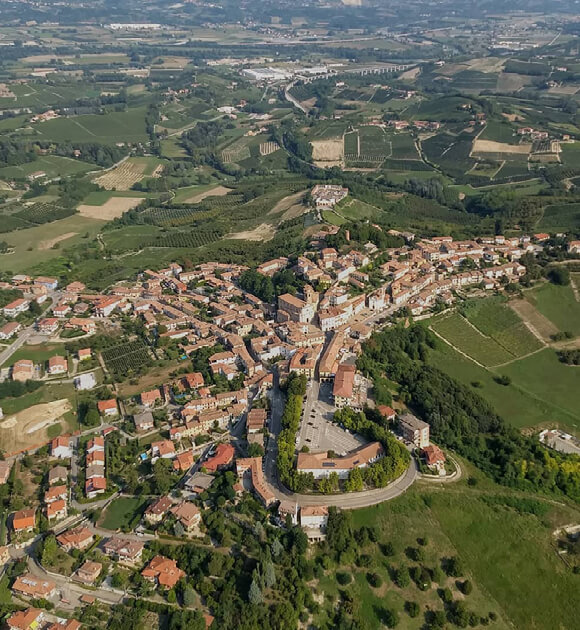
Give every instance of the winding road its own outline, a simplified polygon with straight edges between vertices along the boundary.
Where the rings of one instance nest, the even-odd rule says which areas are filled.
[[[274,386],[272,390],[270,431],[271,435],[264,458],[264,476],[277,500],[295,501],[300,507],[307,506],[334,506],[344,509],[356,509],[373,505],[396,498],[406,492],[418,477],[418,469],[416,461],[412,459],[411,464],[405,473],[386,487],[358,492],[327,495],[300,494],[292,492],[281,483],[278,476],[276,467],[277,449],[276,439],[281,430],[281,420],[284,407],[284,396],[279,387],[278,377],[275,373]]]

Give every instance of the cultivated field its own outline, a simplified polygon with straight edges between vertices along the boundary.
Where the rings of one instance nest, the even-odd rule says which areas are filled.
[[[510,302],[510,306],[521,319],[528,324],[531,329],[546,342],[550,342],[550,337],[558,332],[558,328],[532,305],[529,301],[524,299],[520,300],[514,300]]]
[[[68,399],[63,399],[55,401],[32,406],[6,418],[0,422],[0,443],[5,453],[13,453],[45,443],[50,439],[48,432],[49,427],[58,423],[67,412],[71,411],[71,405]]]
[[[131,189],[133,185],[146,177],[159,177],[164,166],[154,159],[142,158],[130,158],[113,169],[108,171],[93,181],[107,190],[117,190],[126,191]]]
[[[224,186],[217,186],[198,193],[184,199],[184,203],[198,203],[208,197],[219,197],[227,195],[232,190]]]
[[[344,142],[342,138],[327,139],[325,140],[315,140],[311,141],[313,151],[312,155],[315,162],[341,162],[344,157]]]
[[[514,145],[503,142],[499,142],[488,140],[478,139],[473,142],[473,153],[490,153],[505,154],[503,153],[526,155],[530,153],[532,146],[531,144],[526,144]]]
[[[81,216],[94,219],[109,221],[120,216],[127,211],[139,205],[144,199],[139,197],[113,197],[101,205],[93,205],[83,204],[78,207],[78,211]]]
[[[454,313],[437,319],[432,325],[433,330],[440,335],[453,347],[484,366],[489,367],[505,363],[513,359],[513,355],[494,339],[484,335],[459,314]]]

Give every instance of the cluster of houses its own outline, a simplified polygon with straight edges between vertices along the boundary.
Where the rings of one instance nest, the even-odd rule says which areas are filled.
[[[107,489],[107,482],[105,474],[105,438],[102,436],[94,436],[87,442],[85,454],[85,493],[87,498],[94,499],[99,495],[105,493]]]

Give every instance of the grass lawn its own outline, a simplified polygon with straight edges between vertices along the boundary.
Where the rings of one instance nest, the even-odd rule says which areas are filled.
[[[103,225],[102,221],[83,217],[78,214],[64,219],[27,229],[14,231],[5,235],[5,239],[14,249],[13,253],[0,255],[0,271],[10,271],[14,273],[20,273],[59,256],[61,247],[67,247],[85,241],[84,236],[88,235],[89,239],[95,236]]]
[[[465,598],[459,594],[453,578],[446,578],[442,585],[451,589],[454,599],[464,599],[468,609],[484,616],[494,610],[499,619],[489,625],[493,628],[541,628],[545,630],[571,629],[576,627],[576,595],[579,578],[565,567],[554,551],[552,533],[555,528],[569,522],[578,522],[580,515],[578,509],[545,502],[547,513],[541,517],[518,512],[500,504],[503,497],[513,497],[516,493],[494,484],[471,470],[480,480],[476,489],[467,488],[464,481],[439,489],[431,489],[425,484],[392,501],[353,512],[354,525],[358,528],[364,525],[378,527],[380,544],[392,543],[396,555],[385,558],[378,549],[363,549],[371,556],[376,567],[371,570],[387,576],[386,567],[414,566],[418,563],[408,559],[405,552],[408,547],[418,548],[417,538],[428,537],[428,544],[423,548],[425,559],[422,564],[428,568],[438,565],[442,558],[458,555],[465,568],[463,579],[470,578],[474,587],[472,593]],[[413,583],[401,590],[387,578],[380,589],[370,587],[360,569],[355,569],[357,574],[353,585],[347,587],[371,629],[379,627],[380,613],[385,607],[400,611],[401,627],[412,629],[424,627],[426,609],[441,610],[443,605],[434,587],[422,593]],[[422,613],[414,620],[401,611],[405,600],[417,601]],[[486,500],[495,500],[496,504],[489,504]]]
[[[574,294],[570,286],[558,286],[547,283],[526,294],[526,298],[546,317],[556,325],[560,331],[568,331],[576,336],[580,334],[580,302],[576,301]]]
[[[330,224],[339,226],[347,222],[347,220],[338,215],[332,211],[326,210],[322,212],[322,216],[323,220]]]
[[[134,527],[143,513],[147,503],[146,499],[133,498],[129,497],[121,497],[114,500],[108,507],[104,513],[101,520],[100,526],[106,529],[115,530],[125,527]]]

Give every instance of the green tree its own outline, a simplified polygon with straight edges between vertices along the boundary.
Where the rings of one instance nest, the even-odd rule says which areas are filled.
[[[263,603],[263,597],[262,592],[256,580],[257,579],[253,579],[249,589],[248,595],[248,599],[253,605],[258,605]]]
[[[41,558],[41,562],[43,565],[50,566],[54,563],[56,556],[58,548],[56,538],[53,533],[46,536],[43,545]]]

